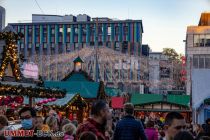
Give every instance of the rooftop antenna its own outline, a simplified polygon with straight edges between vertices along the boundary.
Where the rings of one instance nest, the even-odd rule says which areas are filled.
[[[42,13],[43,15],[44,13],[44,11],[43,10],[37,1],[38,0],[35,0],[35,2],[39,8]]]

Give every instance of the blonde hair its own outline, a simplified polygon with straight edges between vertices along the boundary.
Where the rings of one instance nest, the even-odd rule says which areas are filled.
[[[68,134],[71,135],[75,134],[76,130],[76,126],[74,124],[70,123],[66,124],[62,127],[62,130],[63,132]]]
[[[56,124],[57,124],[57,118],[53,116],[49,116],[46,120],[46,124],[51,128]]]

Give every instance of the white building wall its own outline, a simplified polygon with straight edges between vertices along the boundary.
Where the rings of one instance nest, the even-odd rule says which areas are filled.
[[[192,71],[193,65],[193,55],[204,54],[210,54],[210,47],[193,47],[194,37],[195,34],[210,34],[210,26],[189,26],[187,29],[186,46],[187,68],[187,88],[186,86],[187,91],[186,91],[188,96],[189,94],[190,96],[191,90],[191,78],[190,76]]]
[[[153,60],[153,59],[149,61],[149,81],[150,81],[152,85],[157,85],[159,83],[160,77],[160,69],[159,60]],[[150,86],[149,91],[153,93],[158,93],[160,92],[158,87],[152,86]]]
[[[193,108],[197,107],[201,106],[200,105],[203,101],[205,99],[208,97],[210,97],[210,69],[193,69],[192,72],[192,106]]]
[[[194,122],[200,123],[200,124],[204,123],[205,119],[205,108],[207,107],[202,107],[201,105],[204,101],[206,98],[210,98],[210,69],[193,68],[193,56],[196,55],[210,55],[210,47],[195,47],[194,44],[194,35],[203,35],[210,34],[210,26],[189,26],[187,29],[186,43],[186,47],[187,67],[187,93],[188,95],[192,95],[192,102],[193,116]]]

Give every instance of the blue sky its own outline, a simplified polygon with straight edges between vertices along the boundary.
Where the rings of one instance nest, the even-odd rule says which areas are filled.
[[[53,14],[60,15],[71,14],[75,15],[82,14],[87,14],[92,17],[105,17],[121,19],[138,19],[142,20],[143,24],[144,31],[143,36],[143,43],[149,45],[153,51],[162,51],[162,49],[168,47],[173,48],[180,53],[184,53],[184,45],[183,40],[185,40],[186,34],[187,26],[192,25],[196,25],[198,24],[201,12],[210,11],[210,0],[37,0],[37,1],[44,12],[44,14]],[[0,5],[6,8],[6,22],[9,23],[24,22],[28,22],[32,19],[31,14],[41,14],[41,11],[34,0],[0,0]]]

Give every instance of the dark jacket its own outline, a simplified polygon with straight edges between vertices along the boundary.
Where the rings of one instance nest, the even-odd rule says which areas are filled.
[[[135,119],[133,116],[128,115],[126,116],[121,120],[117,123],[116,128],[114,132],[114,140],[147,140],[147,138],[145,134],[144,129],[141,122],[136,120]]]

